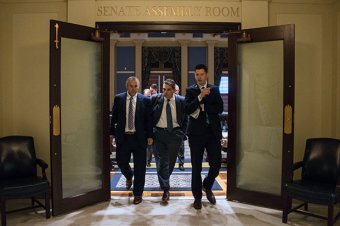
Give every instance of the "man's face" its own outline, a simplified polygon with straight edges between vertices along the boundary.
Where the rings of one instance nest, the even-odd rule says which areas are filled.
[[[204,86],[206,82],[208,77],[207,74],[204,69],[196,69],[195,72],[195,79],[198,84],[202,86]]]
[[[169,99],[173,97],[173,93],[175,92],[175,88],[174,90],[170,85],[166,84],[163,84],[163,93],[165,97]]]
[[[175,88],[175,94],[179,95],[179,87],[177,85]]]
[[[139,87],[139,82],[136,80],[130,80],[129,82],[128,80],[127,87],[127,92],[128,92],[130,96],[134,96],[138,91]]]
[[[157,90],[152,88],[151,86],[150,89],[150,90],[152,94],[158,93],[157,92]]]

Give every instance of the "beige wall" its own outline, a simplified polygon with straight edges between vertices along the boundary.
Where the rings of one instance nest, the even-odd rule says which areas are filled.
[[[95,25],[95,0],[80,0],[82,1],[76,0],[68,0],[67,8],[68,12],[67,17],[67,21],[71,23],[80,24],[87,26],[94,27]]]
[[[290,24],[295,24],[295,57],[295,138],[295,161],[301,160],[304,151],[305,139],[311,137],[336,137],[336,129],[338,122],[336,117],[337,107],[336,102],[339,95],[336,90],[336,85],[337,79],[334,66],[335,46],[335,42],[334,35],[336,31],[335,20],[335,16],[333,9],[335,3],[323,4],[285,4],[273,2],[269,4],[269,25]]]
[[[50,147],[49,140],[49,20],[53,19],[66,20],[66,1],[45,1],[45,3],[7,3],[10,1],[4,1],[0,6],[0,82],[1,97],[0,102],[0,136],[11,135],[29,135],[34,137],[35,141],[37,156],[49,163],[50,159],[49,154]]]
[[[268,2],[267,0],[261,1],[257,1],[246,0],[242,1],[242,20],[241,25],[242,23],[242,29],[252,28],[257,27],[264,27],[268,26]]]

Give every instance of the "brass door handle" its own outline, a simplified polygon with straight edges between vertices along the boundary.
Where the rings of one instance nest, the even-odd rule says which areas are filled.
[[[287,134],[291,134],[292,132],[293,115],[293,113],[292,115],[293,110],[291,105],[286,105],[284,109],[284,133]]]
[[[53,128],[53,136],[59,136],[60,134],[60,107],[58,105],[54,105],[53,108],[53,120],[52,118],[53,126],[52,124]]]
[[[59,33],[59,26],[57,22],[54,27],[55,27],[55,32],[56,36],[54,41],[55,45],[55,48],[58,49],[59,47],[58,43],[59,45],[59,39],[58,41],[59,36],[58,31]]]

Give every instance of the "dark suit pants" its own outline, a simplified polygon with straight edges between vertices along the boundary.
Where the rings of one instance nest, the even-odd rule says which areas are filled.
[[[148,145],[147,148],[147,164],[150,164],[152,161],[152,156],[154,147],[153,146],[155,145]]]
[[[185,146],[184,148],[184,140],[183,140],[178,151],[178,156],[177,154],[178,160],[179,165],[184,165],[185,158],[184,155]]]
[[[168,130],[156,128],[154,134],[155,147],[154,152],[156,162],[158,178],[160,185],[161,190],[170,190],[170,182],[169,180],[175,165],[178,151],[181,144],[184,136],[183,132],[179,129],[175,129],[171,132],[166,131]]]
[[[219,175],[219,171],[221,166],[221,145],[220,140],[215,137],[212,132],[208,127],[206,134],[202,135],[189,135],[189,143],[191,156],[192,168],[192,192],[195,199],[202,199],[202,186],[207,189],[211,189],[215,180],[215,178]],[[210,166],[208,174],[203,181],[203,185],[201,175],[202,167],[202,163],[203,155],[205,148],[208,156],[209,167]]]
[[[117,145],[117,163],[123,175],[129,180],[134,176],[133,188],[133,192],[134,196],[141,196],[143,193],[145,181],[146,163],[146,147],[139,144],[135,135],[125,135],[123,143],[121,145]],[[131,158],[131,154],[133,155],[134,170],[132,170],[129,164]]]

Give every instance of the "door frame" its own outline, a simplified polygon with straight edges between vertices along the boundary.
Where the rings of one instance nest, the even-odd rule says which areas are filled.
[[[241,23],[231,22],[96,22],[96,28],[103,31],[120,32],[132,32],[136,33],[149,32],[160,31],[175,32],[186,33],[184,32],[193,33],[197,32],[206,33],[216,33],[236,31],[241,29]]]
[[[287,198],[284,189],[284,184],[291,180],[293,176],[292,172],[294,147],[294,116],[295,62],[295,50],[294,25],[282,25],[269,27],[249,29],[244,29],[229,36],[228,51],[228,60],[229,82],[230,88],[234,91],[229,93],[228,104],[229,131],[228,136],[228,159],[227,170],[228,174],[227,185],[227,199],[240,201],[247,200],[247,203],[278,209],[283,209],[283,201]],[[283,139],[282,144],[281,196],[273,195],[259,192],[244,190],[236,187],[236,171],[237,133],[237,120],[238,116],[237,111],[238,89],[237,50],[238,43],[242,44],[242,38],[248,39],[248,43],[283,40],[283,95],[283,104],[282,108],[283,114],[282,125],[283,129],[282,134]],[[292,113],[290,120],[291,126],[291,133],[286,133],[285,128],[285,119],[288,115],[285,114],[285,106],[291,105]]]
[[[235,32],[241,30],[241,23],[237,22],[96,22],[95,25],[96,28],[102,31],[109,32],[128,32],[137,33],[150,32],[163,31],[183,33],[207,33],[218,34],[222,33]]]

